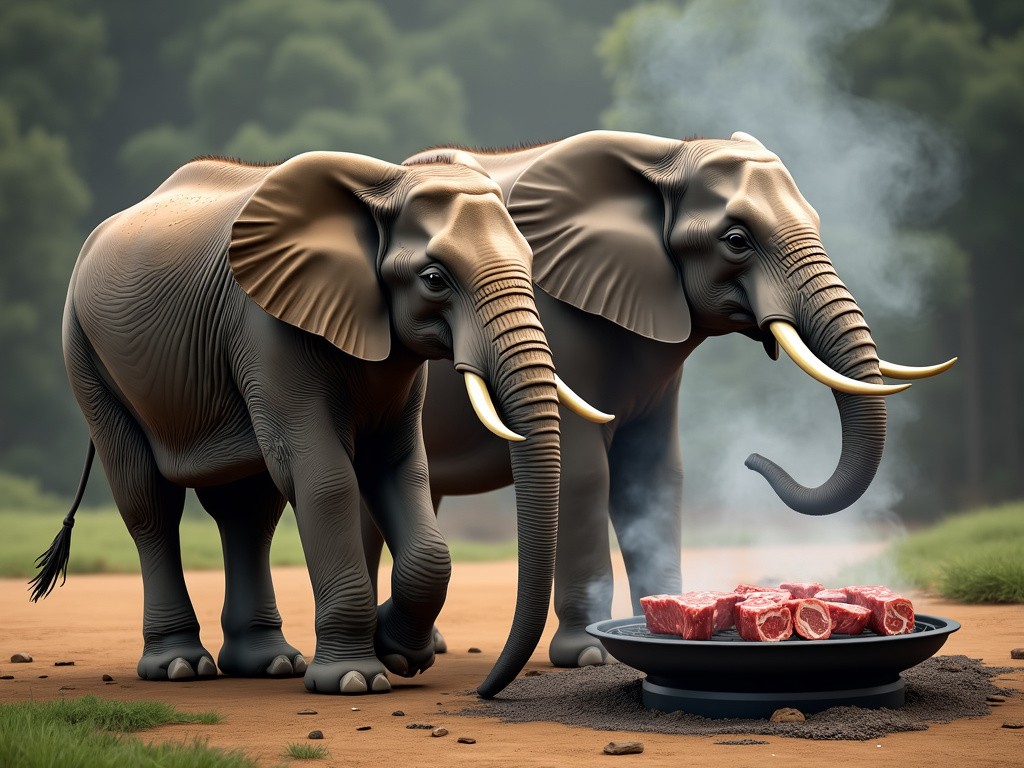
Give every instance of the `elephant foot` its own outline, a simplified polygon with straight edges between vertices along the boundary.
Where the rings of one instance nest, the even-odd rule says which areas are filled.
[[[243,677],[289,677],[303,675],[308,667],[305,657],[295,648],[286,642],[279,628],[270,628],[224,638],[225,642],[218,656],[218,664],[222,672],[227,675]]]
[[[582,630],[563,630],[559,628],[553,638],[549,647],[549,659],[554,666],[571,668],[606,664],[610,660],[607,652],[597,640]]]
[[[147,680],[189,680],[213,678],[217,676],[217,667],[211,655],[201,644],[197,633],[188,632],[173,634],[147,641],[141,658],[138,663],[137,672],[140,678]]]
[[[375,651],[377,656],[390,672],[403,677],[411,677],[430,668],[435,663],[435,633],[439,636],[435,628],[431,626],[423,642],[413,643],[408,631],[400,633],[388,630],[392,625],[397,623],[390,601],[378,608],[378,620],[375,638]]]
[[[315,658],[305,672],[304,681],[305,687],[310,691],[320,693],[350,695],[369,693],[384,693],[392,690],[384,667],[378,659],[357,659],[328,663],[317,663]]]

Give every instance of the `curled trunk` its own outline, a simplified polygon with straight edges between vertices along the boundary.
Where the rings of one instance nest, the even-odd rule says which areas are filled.
[[[526,278],[493,283],[481,290],[477,300],[480,314],[491,334],[495,356],[488,376],[502,420],[513,431],[527,438],[522,442],[510,443],[511,461],[516,496],[519,557],[517,602],[509,636],[496,664],[478,690],[482,697],[491,698],[503,689],[522,669],[539,643],[546,621],[553,581],[560,472],[558,401],[551,355],[532,300],[532,287]]]
[[[832,514],[846,508],[860,498],[873,479],[880,463],[884,447],[886,427],[886,405],[883,397],[845,394],[833,391],[839,412],[842,436],[842,450],[837,466],[830,478],[816,488],[806,488],[775,463],[758,454],[752,454],[746,461],[746,466],[763,475],[783,502],[796,511],[808,515]],[[801,337],[816,356],[834,370],[852,379],[882,384],[875,344],[859,307],[825,259],[810,259],[805,268],[795,272],[794,279],[800,281],[802,302],[798,314],[797,327]],[[814,270],[814,276],[808,276],[807,270]]]

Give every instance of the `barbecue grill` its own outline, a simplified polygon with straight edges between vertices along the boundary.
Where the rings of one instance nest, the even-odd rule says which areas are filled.
[[[905,685],[899,673],[933,656],[961,625],[952,619],[917,614],[913,633],[885,636],[866,631],[857,636],[833,635],[830,639],[810,641],[797,637],[781,642],[750,642],[742,640],[734,630],[716,632],[711,640],[693,641],[648,631],[644,616],[598,622],[587,627],[587,632],[600,640],[608,652],[621,662],[647,674],[641,686],[644,706],[666,712],[681,711],[713,718],[764,718],[780,707],[794,707],[808,714],[837,706],[852,705],[870,708],[898,708],[905,702]]]

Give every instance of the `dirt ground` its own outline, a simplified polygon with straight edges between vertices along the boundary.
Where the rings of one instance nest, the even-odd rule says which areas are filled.
[[[0,702],[33,701],[88,694],[123,700],[163,700],[185,711],[213,711],[223,716],[223,723],[212,726],[170,726],[143,733],[146,740],[206,740],[211,746],[240,749],[267,767],[290,764],[284,750],[291,743],[322,744],[331,752],[327,761],[302,761],[312,765],[379,766],[390,760],[397,766],[576,766],[618,761],[655,766],[700,765],[704,766],[941,765],[1004,766],[1024,764],[1024,730],[1003,727],[1004,723],[1024,723],[1024,661],[1011,661],[1010,649],[1024,646],[1024,611],[1020,606],[965,606],[914,595],[918,612],[952,618],[963,624],[939,653],[968,655],[992,666],[1012,667],[1015,672],[996,678],[997,685],[1019,691],[984,717],[933,725],[926,731],[897,734],[865,742],[758,737],[768,744],[739,746],[714,744],[730,737],[696,737],[595,731],[550,723],[506,724],[494,719],[448,715],[472,704],[476,697],[465,694],[483,680],[505,642],[515,597],[515,562],[456,563],[446,605],[438,622],[451,649],[427,673],[411,680],[393,678],[390,694],[350,697],[307,694],[300,679],[274,680],[219,679],[203,682],[145,682],[136,677],[135,666],[141,647],[141,579],[137,576],[75,576],[38,606],[30,603],[22,580],[0,580],[0,677]],[[274,572],[287,639],[311,656],[314,646],[312,599],[307,574],[299,567]],[[188,573],[188,582],[202,626],[204,644],[216,655],[221,641],[219,621],[224,579],[219,572]],[[684,552],[689,567],[728,561],[738,565],[738,580],[755,580],[759,574],[742,572],[743,552],[719,550]],[[642,740],[644,753],[611,757],[601,751],[612,740]],[[550,670],[545,650],[554,626],[553,619],[527,669]],[[434,738],[429,730],[407,728],[412,723],[445,727],[449,735]],[[35,658],[31,664],[8,664],[11,654],[27,652]],[[616,615],[629,615],[628,600],[616,590]],[[309,731],[323,730],[324,741],[306,741]],[[617,584],[624,583],[621,562],[617,562]],[[459,736],[475,739],[475,744],[458,743]],[[74,666],[54,666],[72,660]]]

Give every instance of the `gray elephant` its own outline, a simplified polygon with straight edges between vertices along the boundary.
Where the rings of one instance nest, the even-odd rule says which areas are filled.
[[[409,161],[441,158],[482,166],[502,187],[509,210],[534,251],[533,274],[540,313],[560,372],[569,371],[586,399],[617,418],[604,425],[564,419],[561,434],[563,454],[554,604],[560,624],[549,649],[551,662],[562,667],[601,663],[607,656],[583,628],[610,615],[612,581],[607,520],[618,532],[637,524],[654,533],[640,550],[632,537],[619,536],[635,613],[642,595],[679,592],[682,466],[679,449],[678,400],[684,360],[707,337],[739,331],[761,342],[773,360],[781,345],[803,369],[834,390],[842,426],[842,452],[833,475],[819,488],[804,488],[770,460],[752,454],[746,465],[764,476],[783,501],[798,512],[814,515],[835,513],[859,499],[873,478],[882,456],[886,424],[885,395],[910,385],[883,385],[881,375],[910,379],[939,372],[953,362],[925,370],[881,363],[862,312],[835,272],[820,239],[818,218],[779,159],[751,136],[737,132],[730,140],[675,140],[640,134],[596,131],[549,144],[509,151],[427,150]],[[445,495],[485,492],[508,484],[513,478],[502,445],[479,429],[470,429],[468,411],[452,395],[458,383],[448,370],[431,364],[423,424],[435,507]]]
[[[207,157],[183,166],[145,200],[103,222],[86,241],[71,279],[64,317],[64,352],[72,388],[86,420],[118,507],[139,551],[144,587],[144,647],[137,674],[146,679],[184,679],[216,675],[183,580],[177,531],[188,486],[219,525],[227,573],[220,671],[245,676],[301,674],[311,691],[351,693],[389,691],[388,671],[411,677],[434,663],[431,629],[446,594],[451,564],[429,498],[421,422],[427,359],[448,358],[465,381],[481,419],[510,439],[521,533],[520,595],[506,648],[479,690],[491,696],[513,679],[535,648],[545,624],[553,570],[559,476],[559,422],[556,377],[532,293],[529,246],[511,221],[494,182],[474,169],[444,161],[399,166],[354,154],[314,151],[270,167]],[[310,664],[283,636],[269,569],[269,543],[286,501],[294,507],[316,603],[316,651]],[[362,554],[359,509],[363,497],[394,556],[391,598],[378,609]],[[74,507],[49,552],[42,556],[32,599],[48,594],[67,562]]]

